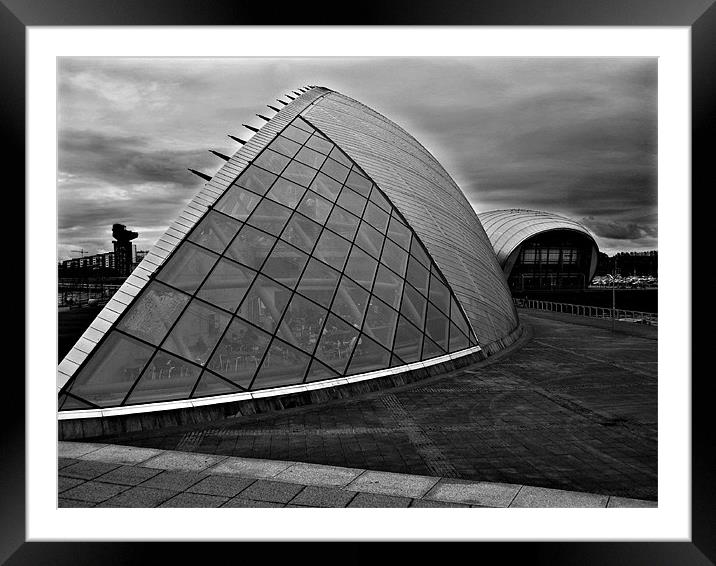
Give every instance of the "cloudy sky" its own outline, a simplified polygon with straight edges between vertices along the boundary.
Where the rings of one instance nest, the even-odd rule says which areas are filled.
[[[208,148],[231,154],[239,147],[225,135],[250,136],[241,124],[263,125],[255,113],[273,115],[265,105],[299,86],[314,84],[329,87],[361,101],[397,122],[429,149],[454,178],[478,212],[499,208],[531,208],[557,212],[582,221],[596,233],[603,252],[657,249],[657,64],[655,59],[553,58],[469,58],[222,58],[218,59],[144,58],[61,58],[58,63],[58,258],[78,257],[71,251],[81,248],[92,253],[111,250],[111,224],[119,222],[140,233],[137,249],[148,249],[201,187],[202,181],[187,171],[188,166],[212,174],[223,164]]]

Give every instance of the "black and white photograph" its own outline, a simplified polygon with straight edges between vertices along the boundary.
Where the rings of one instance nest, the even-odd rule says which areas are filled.
[[[145,57],[67,56],[57,57],[57,507],[292,508],[607,508],[658,508],[658,292],[658,58],[652,57]]]

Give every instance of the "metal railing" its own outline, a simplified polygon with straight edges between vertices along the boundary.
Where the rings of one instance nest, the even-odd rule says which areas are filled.
[[[610,307],[604,307],[553,302],[549,301],[512,298],[516,307],[548,311],[595,318],[612,319],[643,324],[658,325],[658,314],[639,311],[628,309],[613,309]]]

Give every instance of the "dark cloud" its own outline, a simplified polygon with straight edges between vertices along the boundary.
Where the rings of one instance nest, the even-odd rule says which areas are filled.
[[[477,211],[513,207],[545,209],[583,220],[593,229],[605,251],[654,248],[657,243],[656,59],[538,58],[293,58],[289,59],[61,58],[58,65],[59,173],[59,255],[66,255],[69,248],[108,249],[112,222],[122,222],[140,232],[139,245],[149,247],[202,184],[185,169],[191,167],[212,173],[222,164],[207,152],[210,147],[231,155],[236,148],[225,134],[245,135],[241,123],[260,124],[254,115],[283,94],[303,84],[321,84],[358,99],[397,122],[424,144],[455,178]]]

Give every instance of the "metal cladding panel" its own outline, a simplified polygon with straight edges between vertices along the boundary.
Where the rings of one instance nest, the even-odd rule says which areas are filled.
[[[456,183],[431,154],[416,140],[393,122],[357,101],[335,92],[331,92],[305,110],[302,115],[339,145],[379,186],[408,221],[420,238],[447,279],[466,313],[481,345],[486,345],[505,337],[518,326],[518,319],[505,278],[497,261],[491,244],[474,210]]]
[[[166,231],[167,237],[160,238],[136,269],[142,277],[125,282],[113,298],[100,312],[83,337],[88,339],[88,332],[92,333],[92,340],[82,341],[81,349],[77,343],[58,366],[57,383],[58,391],[71,378],[79,367],[77,360],[84,360],[112,326],[111,321],[116,320],[149,281],[151,277],[198,222],[207,210],[208,205],[213,205],[246,167],[276,136],[285,126],[317,99],[332,91],[322,88],[312,88],[285,106],[235,153],[204,186],[188,204],[178,218]]]
[[[598,246],[594,235],[585,226],[574,220],[555,214],[547,212],[521,209],[508,209],[489,211],[479,214],[479,218],[491,242],[500,265],[504,267],[511,254],[526,240],[540,233],[556,230],[568,230],[575,231],[588,237],[593,243],[594,247],[598,250]]]

